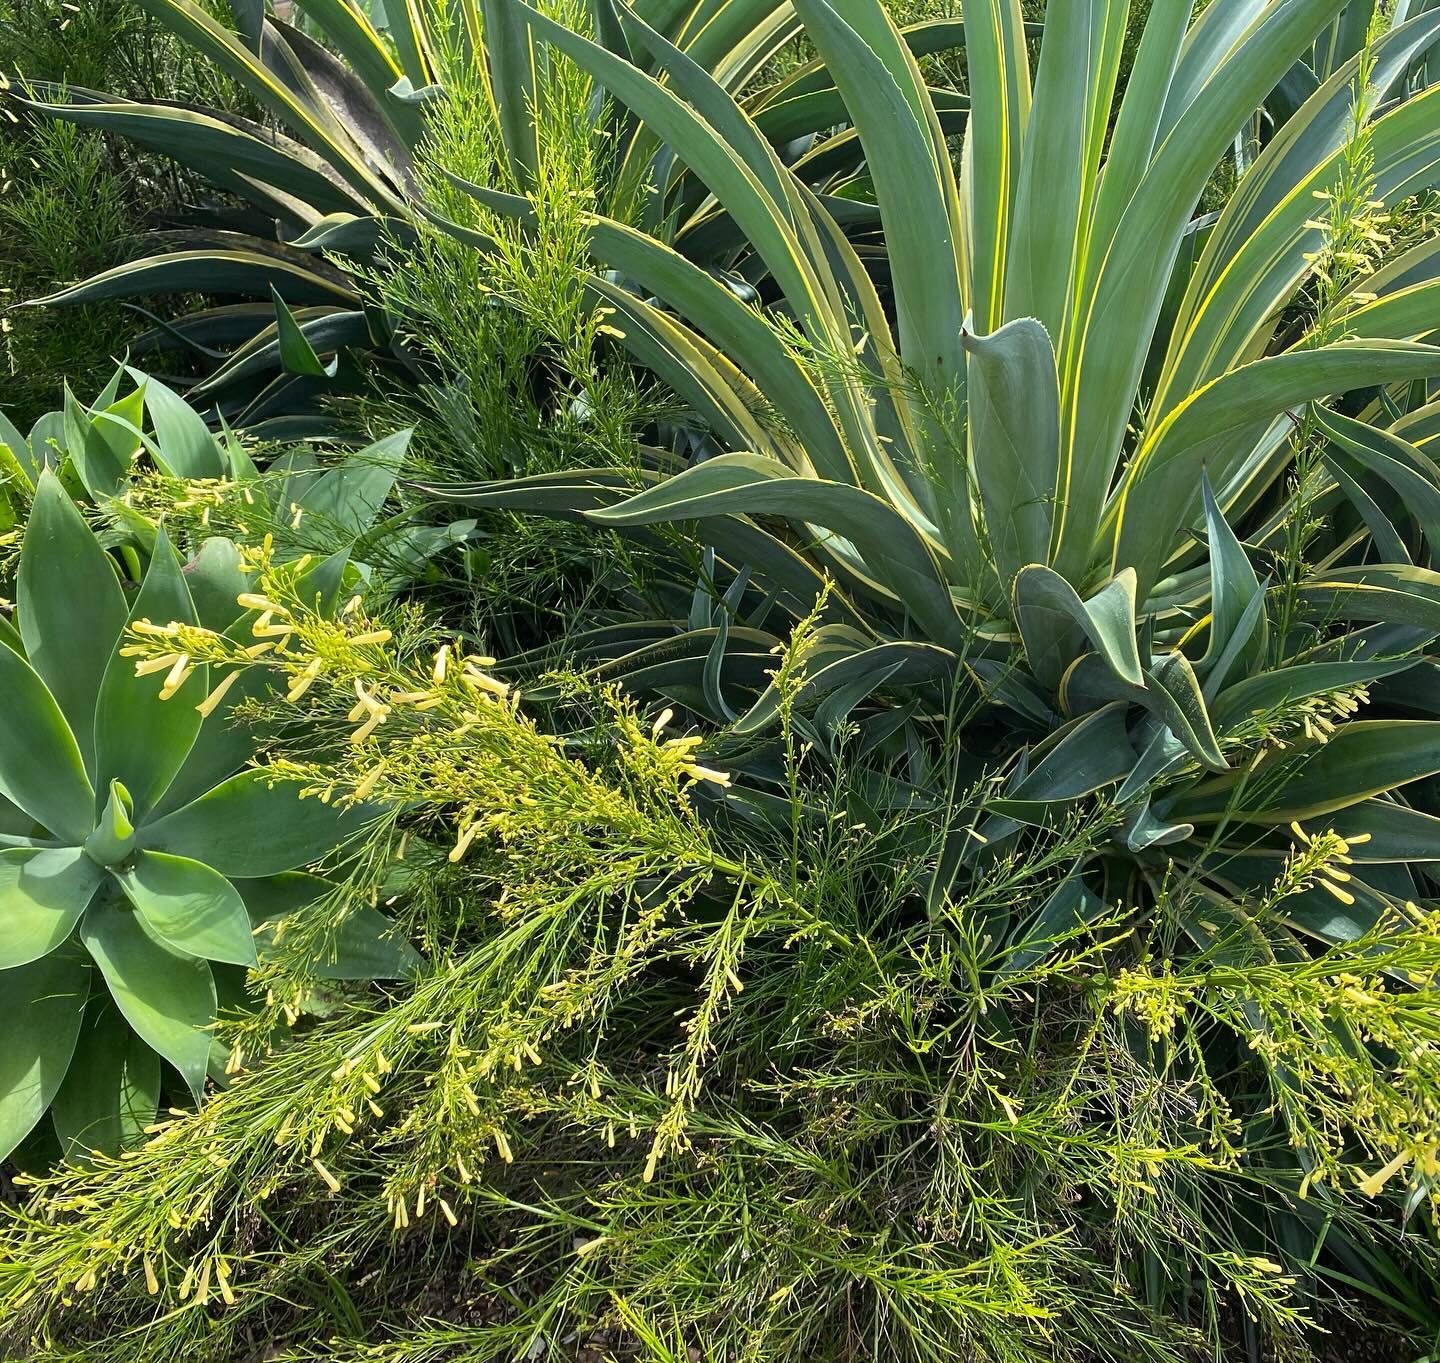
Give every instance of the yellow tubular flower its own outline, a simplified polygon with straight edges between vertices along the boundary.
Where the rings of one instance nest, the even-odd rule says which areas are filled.
[[[238,670],[231,672],[226,676],[213,688],[209,694],[196,708],[203,718],[208,718],[223,701],[228,691],[242,675]]]

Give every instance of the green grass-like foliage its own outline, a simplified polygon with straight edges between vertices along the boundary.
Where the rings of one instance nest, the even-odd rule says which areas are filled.
[[[1346,864],[1337,837],[1317,838],[1283,862],[1246,922],[1222,922],[1209,950],[1177,950],[1179,903],[1142,913],[1118,901],[1084,922],[1058,921],[1043,905],[1116,825],[1100,803],[1011,849],[932,920],[917,910],[904,870],[937,850],[922,815],[858,823],[846,780],[809,779],[799,736],[791,733],[799,857],[787,838],[705,817],[698,796],[726,778],[697,760],[697,737],[613,694],[582,693],[596,727],[560,746],[482,659],[441,644],[418,611],[316,615],[274,570],[257,581],[293,633],[290,695],[270,710],[308,725],[275,766],[339,804],[375,798],[404,813],[377,841],[368,884],[407,871],[406,923],[435,963],[406,994],[294,1028],[316,953],[303,941],[260,974],[269,1005],[223,1029],[238,1066],[231,1085],[198,1111],[158,1125],[128,1157],[44,1178],[2,1231],[0,1301],[16,1310],[14,1337],[34,1359],[225,1359],[259,1336],[284,1359],[499,1360],[588,1338],[603,1358],[800,1361],[844,1358],[1050,1360],[1235,1358],[1242,1315],[1298,1350],[1307,1313],[1336,1300],[1331,1271],[1382,1294],[1412,1327],[1423,1328],[1437,1268],[1425,1230],[1378,1225],[1366,1209],[1434,1161],[1433,1119],[1440,1077],[1431,988],[1440,959],[1433,914],[1397,910],[1353,941],[1297,954],[1284,923],[1292,899]],[[209,666],[246,666],[239,641],[184,635]],[[800,686],[799,648],[776,662],[786,698]],[[1322,1158],[1309,1177],[1293,1161],[1295,1132]],[[340,759],[312,755],[334,738]]]

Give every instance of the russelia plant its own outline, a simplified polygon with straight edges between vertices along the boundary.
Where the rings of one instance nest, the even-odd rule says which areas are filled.
[[[0,1157],[8,1156],[49,1111],[67,1154],[116,1149],[155,1118],[165,1061],[198,1100],[213,1062],[211,1029],[221,1003],[243,1003],[243,969],[257,964],[255,930],[266,918],[329,890],[327,882],[284,874],[341,856],[364,811],[345,816],[263,769],[244,769],[257,737],[232,712],[247,691],[238,672],[216,677],[178,654],[135,665],[125,631],[157,633],[206,620],[220,630],[248,622],[245,573],[233,544],[211,539],[195,562],[182,566],[162,529],[156,536],[148,570],[129,601],[109,558],[54,474],[45,469],[38,480],[19,558],[16,621],[0,630],[0,673],[8,703],[0,737],[0,792],[5,802],[5,831],[0,848],[0,997],[11,1019],[0,1074]],[[338,978],[354,972],[342,949],[383,939],[386,920],[372,910],[361,910],[334,965]],[[387,954],[368,953],[360,973],[407,973],[414,959],[397,943]],[[338,589],[339,561],[318,566],[308,579],[317,598]],[[252,695],[265,686],[259,674],[246,680]],[[273,649],[276,639],[263,636],[255,650]]]

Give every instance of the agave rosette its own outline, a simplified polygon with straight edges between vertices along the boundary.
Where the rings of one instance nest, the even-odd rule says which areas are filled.
[[[0,626],[0,661],[8,710],[0,734],[0,997],[11,1019],[0,1069],[0,1157],[6,1157],[48,1113],[68,1155],[115,1149],[153,1120],[161,1092],[163,1060],[197,1098],[214,1063],[212,1027],[219,1007],[244,1004],[243,969],[257,963],[256,930],[269,918],[294,912],[334,887],[305,869],[337,854],[369,815],[363,808],[344,815],[248,763],[257,735],[236,717],[236,705],[269,684],[263,670],[224,682],[178,656],[166,660],[164,678],[137,667],[125,646],[126,628],[151,622],[247,629],[254,617],[238,602],[248,583],[233,545],[214,539],[183,569],[163,530],[156,534],[145,579],[129,600],[108,556],[52,471],[40,472],[19,558],[16,623]],[[416,960],[379,912],[361,906],[344,917],[333,959],[317,971],[341,979],[406,974]],[[308,579],[321,597],[339,593],[344,556],[316,564]]]
[[[614,529],[699,521],[708,567],[688,618],[615,622],[582,641],[605,675],[661,692],[725,723],[730,743],[760,740],[780,707],[767,679],[785,631],[765,622],[804,618],[829,580],[798,700],[812,707],[816,739],[855,719],[876,743],[942,702],[1006,730],[1001,764],[972,763],[987,800],[934,805],[950,835],[930,892],[937,898],[1012,840],[1102,792],[1123,810],[1116,859],[1077,869],[1063,912],[1088,885],[1109,894],[1180,866],[1217,903],[1271,884],[1297,844],[1324,828],[1355,840],[1353,881],[1295,896],[1287,906],[1302,929],[1353,937],[1389,903],[1419,894],[1413,868],[1440,855],[1440,821],[1405,804],[1403,788],[1440,770],[1440,726],[1407,678],[1440,626],[1440,583],[1425,526],[1440,474],[1428,453],[1440,349],[1424,341],[1440,315],[1440,243],[1429,237],[1347,285],[1322,336],[1306,325],[1303,300],[1328,237],[1321,204],[1363,141],[1373,207],[1393,208],[1440,181],[1440,88],[1425,84],[1424,58],[1440,36],[1440,12],[1391,20],[1366,43],[1333,43],[1339,0],[1216,0],[1195,18],[1185,0],[1152,6],[1123,93],[1116,86],[1128,9],[1123,0],[1089,0],[1050,13],[1033,77],[1018,5],[992,0],[969,12],[965,40],[970,107],[957,175],[943,124],[909,46],[876,0],[796,0],[794,8],[835,86],[882,229],[887,260],[878,285],[834,199],[794,173],[750,110],[634,11],[621,12],[630,47],[650,70],[512,0],[516,21],[578,63],[672,149],[747,243],[770,315],[670,245],[598,215],[592,225],[593,291],[628,349],[683,396],[725,452],[676,473],[605,470],[433,490],[466,503],[580,516]],[[1296,423],[1311,407],[1325,459],[1303,492],[1309,507],[1336,520],[1299,584],[1261,579],[1295,513],[1288,487]],[[1217,167],[1281,89],[1299,91],[1216,215],[1196,212]],[[886,800],[923,803],[936,795],[893,780]],[[1357,697],[1374,693],[1376,718],[1348,719]],[[1303,727],[1280,738],[1268,727],[1285,715]]]

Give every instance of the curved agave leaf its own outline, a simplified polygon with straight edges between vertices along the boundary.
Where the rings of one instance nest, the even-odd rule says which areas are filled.
[[[353,308],[359,301],[357,293],[305,263],[283,258],[270,252],[242,249],[179,251],[128,262],[30,303],[34,306],[92,302],[170,292],[253,295],[275,289],[291,303],[325,303]]]
[[[403,203],[392,186],[368,165],[359,147],[331,110],[303,89],[297,94],[293,68],[287,69],[283,62],[283,38],[278,49],[272,45],[263,57],[247,49],[241,39],[191,0],[138,0],[142,7],[186,42],[202,52],[272,112],[361,195],[390,212],[403,213]],[[270,20],[266,21],[265,34],[278,37]],[[272,55],[278,62],[278,71],[267,64]]]
[[[844,535],[854,543],[902,606],[940,642],[959,645],[964,631],[932,553],[912,526],[883,501],[857,488],[795,476],[780,463],[752,455],[726,455],[707,461],[616,507],[587,513],[597,523],[616,526],[648,524],[729,513],[790,515]]]
[[[92,1152],[114,1152],[139,1137],[155,1120],[160,1098],[160,1064],[158,1055],[128,1026],[108,998],[92,994],[64,1082],[54,1096],[50,1112],[65,1160],[82,1166]]]
[[[1346,723],[1327,742],[1275,756],[1252,771],[1220,777],[1166,803],[1165,815],[1197,823],[1232,818],[1263,824],[1280,824],[1315,818],[1367,800],[1440,771],[1440,721],[1365,720]]]
[[[1207,467],[1221,482],[1235,469],[1235,451],[1248,448],[1244,434],[1292,407],[1326,395],[1368,385],[1440,375],[1440,348],[1406,341],[1355,339],[1264,358],[1225,374],[1175,408],[1149,436],[1128,465],[1106,516],[1111,562],[1135,567],[1143,592],[1153,584],[1176,533],[1200,498],[1198,472]],[[1127,506],[1133,502],[1144,514],[1127,516]]]
[[[102,880],[104,871],[79,848],[0,847],[0,956],[0,971],[8,971],[38,960],[57,950],[69,937]]]
[[[143,850],[116,872],[116,878],[135,910],[159,939],[183,955],[242,965],[258,964],[250,919],[241,896],[229,881],[201,861]]]
[[[829,710],[822,727],[837,725],[857,702],[889,685],[906,686],[954,678],[959,669],[959,657],[949,650],[930,644],[907,641],[873,644],[847,627],[820,627],[813,637],[820,648],[817,657],[806,656],[803,677],[787,698],[793,706],[802,707],[819,698],[841,692],[847,704]],[[737,735],[753,735],[772,725],[781,710],[782,696],[773,683],[745,714],[735,720],[729,731]],[[843,629],[843,642],[824,649],[827,630]]]
[[[113,900],[102,896],[86,913],[80,927],[81,940],[104,977],[111,996],[128,1023],[147,1044],[178,1069],[198,1101],[203,1090],[211,1043],[209,1028],[215,1017],[216,997],[213,973],[206,961],[177,952],[161,941],[140,915],[118,906]]]
[[[1042,684],[1053,690],[1059,683],[1061,673],[1079,652],[1079,637],[1087,637],[1118,678],[1133,687],[1144,687],[1145,681],[1137,643],[1135,574],[1127,568],[1089,601],[1082,601],[1073,588],[1058,573],[1037,563],[1021,569],[1014,583],[1014,613],[1031,667]]]
[[[287,219],[308,221],[319,215],[373,211],[368,200],[336,178],[324,160],[304,146],[244,119],[176,106],[113,100],[97,91],[35,83],[22,103],[52,117],[122,135],[185,164],[219,186]]]
[[[1356,421],[1341,414],[1316,408],[1313,413],[1316,428],[1357,465],[1353,471],[1361,479],[1378,478],[1393,491],[1400,503],[1417,521],[1433,557],[1440,544],[1440,470],[1428,456],[1394,433]]]
[[[238,773],[185,806],[139,827],[138,837],[141,848],[199,860],[225,877],[262,877],[288,871],[314,857],[317,848],[337,849],[347,834],[364,824],[366,812],[358,809],[346,819],[315,798],[301,799],[296,783],[279,780],[262,769]]]
[[[90,988],[90,963],[78,947],[67,946],[25,966],[0,973],[0,997],[4,997],[9,1013],[6,1044],[0,1051],[0,1158],[7,1158],[42,1118],[59,1089],[72,1060]]]
[[[1331,570],[1304,582],[1297,595],[1307,617],[1317,622],[1354,621],[1414,625],[1426,630],[1440,631],[1440,574],[1420,567],[1384,564]]]

